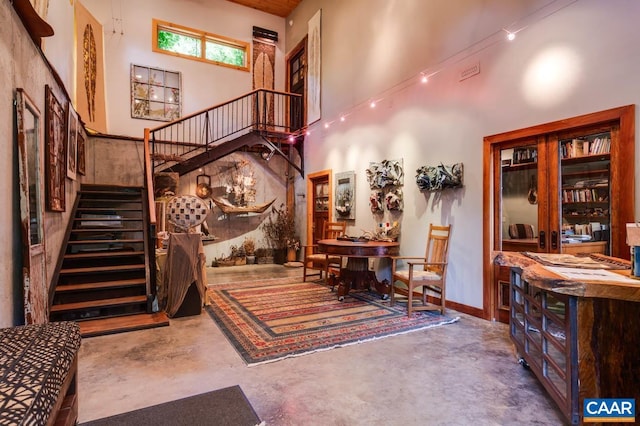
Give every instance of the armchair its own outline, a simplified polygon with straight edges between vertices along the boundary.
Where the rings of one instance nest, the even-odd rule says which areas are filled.
[[[445,285],[448,257],[448,251],[451,229],[451,225],[439,226],[430,224],[426,252],[424,257],[397,256],[392,258],[392,279],[390,297],[390,304],[394,306],[396,295],[396,287],[401,287],[397,284],[401,282],[406,289],[408,317],[411,317],[413,311],[428,310],[439,310],[443,315],[445,310]],[[414,304],[414,289],[422,287],[422,305]],[[428,296],[435,296],[440,300],[439,305],[428,301]],[[406,261],[409,269],[398,269],[399,261]],[[405,290],[401,288],[403,295]]]

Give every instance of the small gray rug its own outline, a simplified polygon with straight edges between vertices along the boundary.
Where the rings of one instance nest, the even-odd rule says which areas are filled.
[[[79,426],[127,426],[132,425],[139,426],[143,425],[168,426],[254,426],[262,423],[240,387],[234,386],[165,403],[84,423]]]

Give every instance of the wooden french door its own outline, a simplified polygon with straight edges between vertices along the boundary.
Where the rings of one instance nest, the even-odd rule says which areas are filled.
[[[552,249],[547,242],[547,235],[557,222],[557,203],[553,202],[554,194],[557,194],[557,186],[551,166],[554,149],[554,144],[549,142],[542,135],[495,144],[492,148],[493,166],[493,187],[495,191],[493,210],[494,236],[493,250],[529,252],[558,252],[557,247]],[[509,322],[509,294],[510,268],[494,265],[493,293],[494,306],[493,319],[502,322]]]
[[[307,183],[307,244],[314,244],[319,240],[323,238],[322,232],[323,232],[324,223],[331,220],[330,212],[332,211],[333,200],[332,199],[332,176],[330,171],[322,171],[308,175]]]
[[[487,318],[507,322],[509,317],[509,269],[494,265],[491,260],[491,250],[588,255],[600,254],[629,259],[629,250],[625,242],[625,224],[634,221],[635,106],[629,105],[491,136],[484,138],[484,224],[483,232],[485,243],[483,252],[484,266],[483,310]]]

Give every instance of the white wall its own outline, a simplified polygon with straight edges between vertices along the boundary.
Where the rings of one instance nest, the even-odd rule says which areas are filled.
[[[142,0],[128,1],[82,0],[82,3],[103,26],[104,40],[108,133],[142,138],[144,127],[153,128],[160,126],[162,122],[130,118],[130,67],[132,63],[140,65],[151,66],[182,73],[182,114],[187,115],[229,100],[252,90],[252,73],[152,52],[152,18],[158,19],[251,43],[253,25],[277,31],[282,41],[276,45],[275,89],[282,90],[284,86],[284,19],[223,0]]]
[[[364,171],[371,161],[403,158],[405,169],[405,210],[401,217],[401,254],[423,253],[428,223],[453,223],[447,297],[455,302],[482,308],[482,249],[483,174],[482,145],[485,136],[640,101],[640,57],[638,51],[640,3],[630,0],[596,1],[510,1],[506,0],[445,2],[362,0],[341,1],[305,0],[288,19],[287,49],[291,49],[306,34],[306,23],[317,10],[322,8],[322,120],[311,127],[311,135],[305,140],[305,164],[307,173],[325,169],[356,171],[357,218],[349,233],[373,228],[376,220],[367,209],[369,190]],[[414,173],[419,166],[441,163],[464,163],[464,189],[431,194],[418,192]],[[459,71],[479,62],[481,74],[459,82]],[[420,70],[437,71],[424,86],[417,79]],[[521,30],[513,42],[506,42],[502,29]],[[344,124],[336,121],[326,130],[322,124],[339,119],[341,114],[349,114]],[[364,104],[373,98],[383,98],[373,111]],[[636,211],[640,200],[636,195]]]

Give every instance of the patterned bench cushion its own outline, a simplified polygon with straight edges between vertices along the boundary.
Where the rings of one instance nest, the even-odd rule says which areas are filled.
[[[44,324],[37,324],[0,329],[0,425],[45,425],[56,403],[63,383],[68,374],[80,346],[81,339],[78,325],[73,322],[56,322]]]

